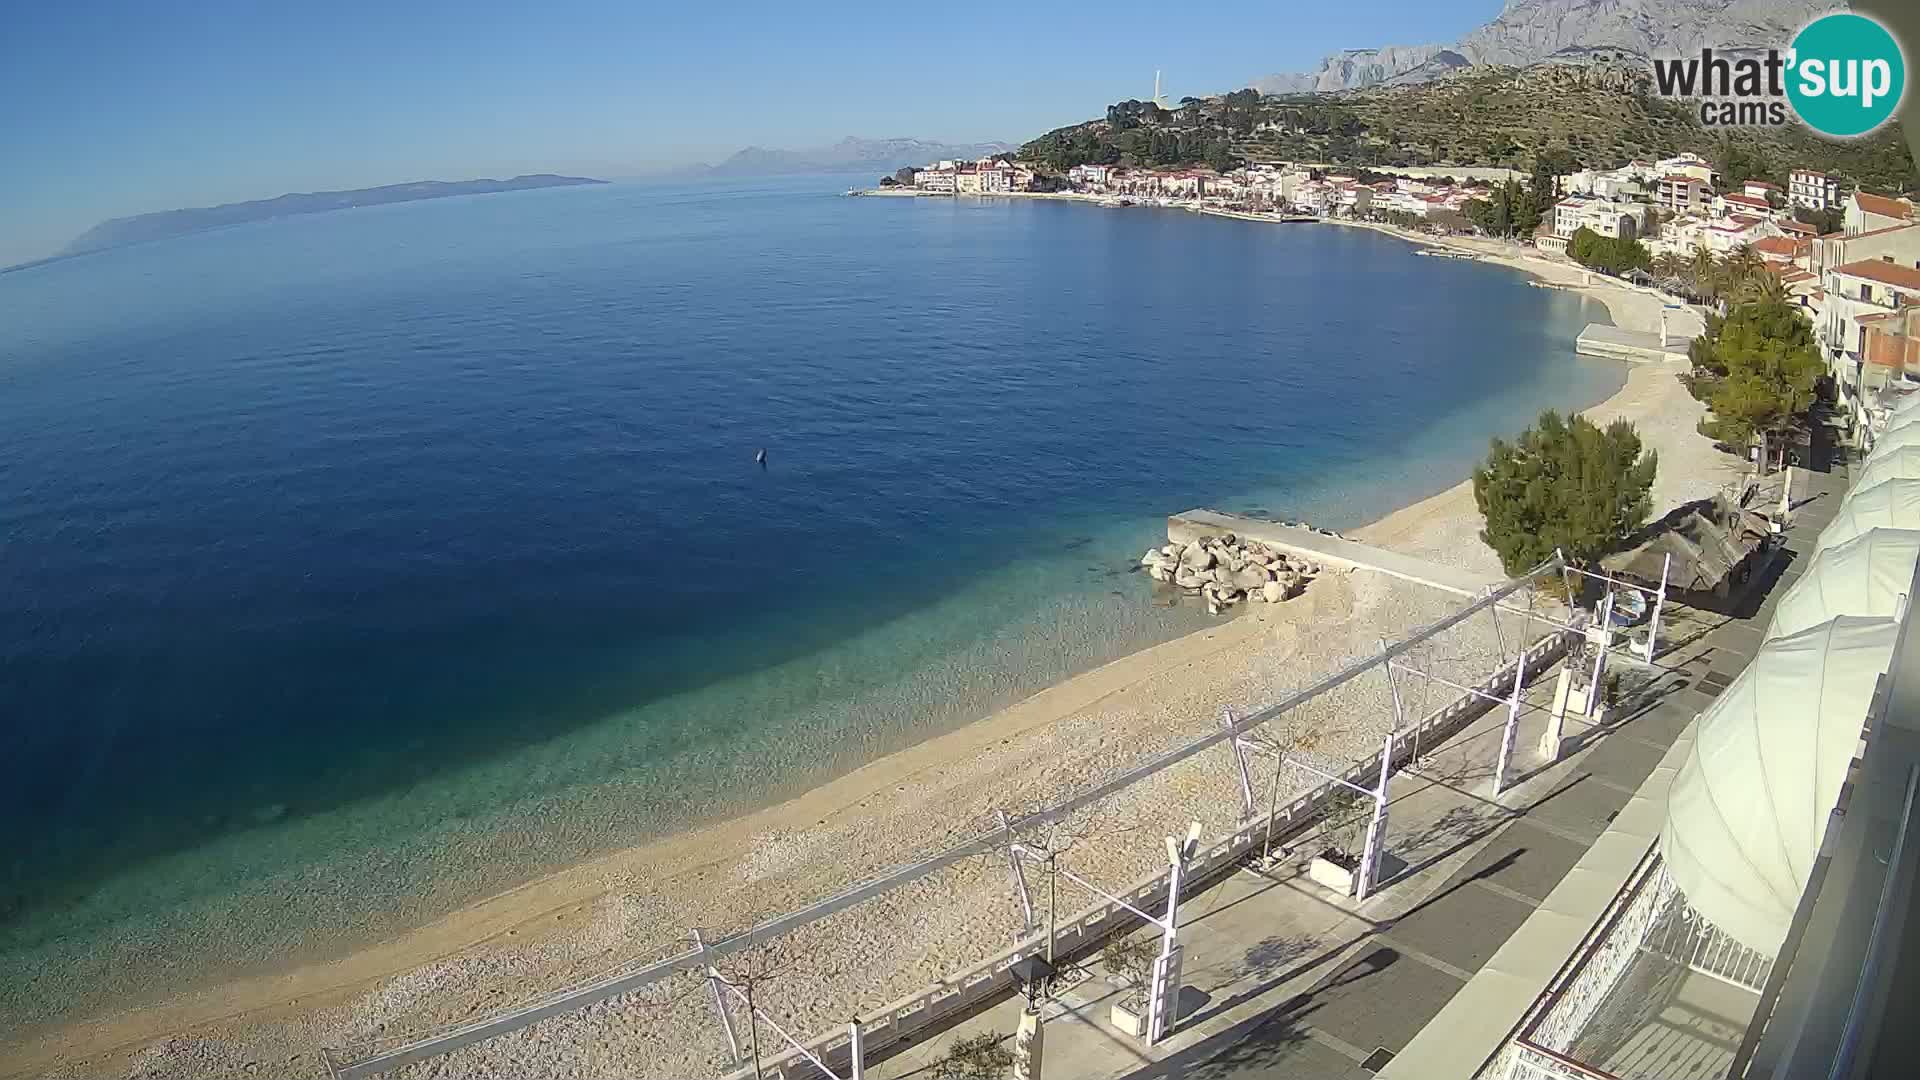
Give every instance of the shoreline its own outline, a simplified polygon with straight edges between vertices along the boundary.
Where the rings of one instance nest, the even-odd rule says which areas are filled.
[[[231,1047],[302,1051],[372,1033],[372,1017],[406,1013],[413,1023],[463,1018],[458,990],[447,1003],[424,1000],[446,989],[393,990],[425,970],[453,967],[472,993],[510,978],[540,987],[570,981],[614,956],[645,952],[656,936],[636,933],[636,924],[671,924],[674,912],[635,910],[675,889],[701,898],[734,889],[743,909],[789,907],[867,875],[843,872],[842,880],[800,879],[807,860],[827,846],[816,827],[887,866],[902,860],[884,828],[872,836],[875,817],[940,808],[928,793],[964,798],[954,785],[981,771],[987,786],[1027,765],[1044,785],[1043,767],[1062,756],[1056,735],[1076,725],[1102,730],[1114,709],[1162,709],[1168,696],[1193,697],[1196,671],[1212,691],[1222,678],[1247,679],[1249,650],[1282,661],[1308,662],[1301,626],[1370,613],[1384,594],[1363,580],[1328,574],[1297,600],[1267,608],[1251,608],[1212,627],[1124,656],[940,736],[889,754],[787,801],[607,854],[479,900],[412,931],[327,961],[205,988],[165,1002],[33,1031],[0,1059],[0,1074],[95,1075],[155,1041],[183,1031]],[[1478,529],[1470,482],[1461,482],[1352,531],[1353,536],[1443,561],[1492,556],[1482,545],[1458,543],[1462,521]],[[1671,364],[1630,365],[1626,385],[1585,413],[1630,415],[1671,404]],[[1453,246],[1552,282],[1556,270],[1578,280],[1580,269],[1444,242],[1371,223],[1335,222],[1369,228],[1425,246]],[[1651,300],[1625,289],[1583,284],[1568,290],[1597,296],[1620,326],[1642,321]],[[1350,619],[1361,642],[1373,631],[1366,618]],[[1027,197],[1092,201],[1075,194],[1044,193]],[[1659,445],[1664,476],[1673,461],[1666,446]],[[1656,487],[1658,509],[1668,493]]]

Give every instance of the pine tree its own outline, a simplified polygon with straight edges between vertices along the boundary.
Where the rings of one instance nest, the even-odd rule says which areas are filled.
[[[1575,562],[1589,561],[1608,551],[1640,527],[1651,513],[1649,492],[1657,470],[1657,453],[1644,451],[1635,427],[1622,419],[1602,429],[1578,415],[1569,420],[1550,409],[1512,444],[1495,438],[1486,460],[1473,474],[1474,497],[1486,523],[1480,537],[1500,556],[1505,571],[1515,576],[1543,562],[1558,549]]]

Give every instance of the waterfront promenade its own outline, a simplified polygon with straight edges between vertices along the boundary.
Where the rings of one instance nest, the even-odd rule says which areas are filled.
[[[1575,732],[1579,747],[1558,764],[1542,765],[1497,800],[1490,795],[1490,776],[1501,719],[1492,715],[1393,780],[1389,851],[1408,867],[1370,900],[1357,904],[1312,884],[1292,860],[1266,870],[1246,869],[1182,904],[1180,935],[1187,955],[1181,1029],[1155,1047],[1122,1035],[1107,1020],[1120,991],[1096,976],[1047,1006],[1046,1075],[1050,1080],[1243,1076],[1324,1080],[1470,1075],[1514,1017],[1472,1015],[1479,1006],[1461,997],[1458,1016],[1443,1013],[1516,931],[1551,899],[1564,878],[1612,831],[1608,846],[1650,844],[1665,794],[1661,765],[1720,687],[1752,660],[1775,602],[1803,569],[1813,539],[1831,517],[1847,484],[1843,466],[1802,476],[1807,492],[1774,575],[1763,575],[1746,617],[1726,617],[1675,605],[1658,664],[1642,667],[1643,684],[1621,719],[1600,730]],[[869,1077],[902,1078],[919,1075],[958,1034],[1013,1031],[1020,1005],[1006,1001],[932,1041],[868,1069]],[[1545,722],[1538,711],[1523,717],[1519,746],[1531,751]],[[1545,679],[1528,696],[1539,705],[1552,691]],[[1702,1041],[1695,1056],[1725,1050]],[[1418,1038],[1414,1054],[1393,1063]]]

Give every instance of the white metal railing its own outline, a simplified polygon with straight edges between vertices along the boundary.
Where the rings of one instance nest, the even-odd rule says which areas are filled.
[[[872,1061],[875,1052],[911,1039],[987,999],[1016,989],[1011,969],[1023,958],[1048,953],[1045,930],[1018,941],[1012,948],[861,1019],[863,1049]],[[1305,829],[1318,820],[1319,809],[1333,792],[1376,783],[1380,766],[1379,751],[1350,765],[1339,780],[1327,780],[1268,815],[1249,820],[1232,834],[1197,854],[1187,865],[1185,880],[1194,889],[1228,872],[1263,846],[1271,819],[1276,840]],[[1115,933],[1132,929],[1139,920],[1115,901],[1101,900],[1060,921],[1054,955],[1068,957],[1087,952]],[[1488,699],[1512,682],[1518,657],[1484,679],[1478,687],[1428,714],[1407,729],[1429,739],[1445,738],[1493,707]],[[774,1080],[801,1080],[821,1075],[797,1050],[733,1072],[726,1080],[739,1080],[759,1076]],[[1137,881],[1116,895],[1148,913],[1162,912],[1167,895],[1167,870]],[[1525,650],[1526,672],[1545,671],[1566,649],[1566,634],[1554,632]],[[852,1038],[846,1030],[836,1030],[804,1045],[835,1069],[845,1063]],[[1412,756],[1413,742],[1397,739],[1393,764],[1404,764]]]
[[[1657,850],[1649,850],[1582,944],[1527,1013],[1517,1034],[1507,1040],[1481,1077],[1493,1080],[1532,1080],[1546,1076],[1561,1080],[1608,1080],[1612,1074],[1568,1057],[1571,1047],[1638,954],[1656,920],[1679,898],[1678,890],[1661,863]]]
[[[1773,958],[1741,944],[1691,908],[1682,897],[1680,902],[1669,905],[1649,934],[1645,946],[1647,951],[1684,965],[1692,970],[1726,982],[1757,994],[1762,992],[1774,963]]]
[[[1599,1009],[1639,952],[1656,920],[1674,904],[1679,891],[1655,853],[1649,865],[1634,879],[1628,901],[1613,924],[1595,942],[1523,1039],[1536,1047],[1565,1054]]]

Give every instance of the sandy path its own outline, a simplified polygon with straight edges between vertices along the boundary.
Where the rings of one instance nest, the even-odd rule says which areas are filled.
[[[338,959],[47,1032],[0,1052],[4,1075],[105,1076],[322,1075],[313,1047],[409,1032],[483,1014],[628,960],[680,952],[689,925],[726,930],[806,903],[987,828],[996,808],[1024,811],[1212,729],[1222,707],[1253,707],[1457,606],[1458,599],[1369,573],[1319,577],[1301,598],[1276,607],[1255,606],[1215,627],[1135,654],[1060,684],[980,722],[882,759],[795,799],[757,813],[611,855],[490,898],[401,937]],[[810,1033],[893,999],[1004,947],[1019,926],[1003,863],[978,858],[796,934],[768,961],[801,969],[769,985],[766,1004],[783,1022]],[[697,985],[681,984],[563,1016],[407,1073],[424,1076],[693,1076],[721,1070],[724,1050]],[[1203,755],[1108,800],[1068,858],[1076,871],[1113,886],[1156,868],[1160,829],[1193,816],[1216,834],[1238,806],[1225,756]],[[1633,419],[1663,460],[1655,497],[1660,508],[1716,490],[1733,465],[1692,431],[1701,411],[1664,365],[1636,366],[1623,390],[1587,415]],[[1480,521],[1465,483],[1358,530],[1358,537],[1438,561],[1498,573],[1497,559],[1476,539]],[[1384,688],[1360,679],[1299,722],[1321,732],[1320,755],[1338,761],[1366,753],[1386,712]],[[1469,626],[1432,651],[1437,674],[1468,682],[1494,665],[1490,628]],[[1657,326],[1660,301],[1629,289],[1591,286],[1625,327]],[[1579,270],[1504,254],[1492,259],[1558,282],[1579,282]]]
[[[1686,502],[1710,496],[1741,475],[1741,462],[1717,451],[1696,430],[1707,409],[1677,380],[1688,368],[1684,361],[1632,365],[1624,388],[1582,414],[1600,425],[1622,418],[1634,423],[1645,445],[1659,454],[1660,464],[1652,494],[1655,516]],[[1496,555],[1478,539],[1481,523],[1469,480],[1353,532],[1354,537],[1443,564],[1498,575],[1501,570]],[[1540,258],[1502,242],[1454,237],[1441,242],[1387,226],[1361,225],[1427,246],[1443,246],[1478,254],[1482,260],[1522,271],[1605,303],[1616,325],[1643,332],[1659,333],[1663,299],[1562,261]],[[1696,336],[1704,327],[1695,311],[1670,312],[1669,334]],[[1533,418],[1515,418],[1516,430]]]

